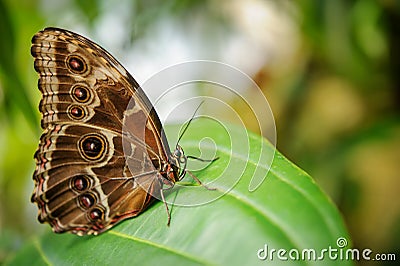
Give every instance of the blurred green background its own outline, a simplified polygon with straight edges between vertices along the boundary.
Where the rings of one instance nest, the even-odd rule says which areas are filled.
[[[40,115],[37,108],[41,96],[37,88],[37,77],[30,54],[30,41],[33,34],[47,26],[55,26],[79,32],[100,44],[120,60],[140,83],[165,67],[188,60],[203,59],[219,61],[233,65],[252,77],[264,92],[275,116],[277,129],[277,148],[291,160],[309,173],[330,196],[343,214],[355,247],[371,249],[375,252],[395,252],[400,257],[400,76],[400,2],[395,0],[335,0],[268,1],[256,0],[245,1],[187,0],[161,1],[105,1],[0,0],[0,262],[17,251],[24,243],[44,229],[36,220],[37,207],[29,202],[33,186],[32,175],[34,168],[33,156],[40,136]],[[251,120],[246,123],[250,130],[257,131]],[[244,92],[251,97],[252,91]]]

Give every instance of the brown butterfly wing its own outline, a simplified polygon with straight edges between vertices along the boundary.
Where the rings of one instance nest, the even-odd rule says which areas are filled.
[[[109,228],[119,221],[137,215],[148,205],[152,198],[149,193],[160,189],[159,175],[160,167],[167,162],[170,151],[160,121],[145,94],[128,72],[108,53],[98,45],[79,35],[62,29],[47,28],[35,35],[32,40],[31,52],[34,58],[35,69],[39,74],[38,86],[43,96],[39,107],[42,114],[41,126],[44,130],[35,157],[37,167],[33,176],[35,183],[32,199],[39,207],[39,221],[50,223],[56,233],[68,231],[79,234],[96,234]],[[124,121],[128,130],[128,145],[124,144],[122,138]],[[131,108],[126,110],[132,97]]]

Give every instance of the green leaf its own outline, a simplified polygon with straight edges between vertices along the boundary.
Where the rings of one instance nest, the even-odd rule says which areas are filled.
[[[215,188],[214,192],[199,186],[188,186],[177,189],[168,194],[167,200],[181,203],[208,200],[220,196],[217,200],[197,206],[187,207],[175,205],[171,208],[171,226],[167,226],[167,215],[163,202],[157,202],[137,217],[124,221],[110,230],[98,236],[87,236],[81,237],[69,234],[59,235],[49,232],[35,239],[21,250],[8,264],[13,265],[41,264],[62,265],[78,264],[97,265],[253,265],[259,263],[302,265],[350,265],[350,261],[329,258],[326,252],[324,262],[317,260],[301,260],[302,249],[315,249],[318,257],[322,249],[338,248],[336,242],[339,237],[344,237],[350,242],[349,237],[338,210],[308,175],[281,155],[264,139],[251,133],[243,135],[250,145],[238,152],[230,147],[237,147],[233,140],[245,132],[236,126],[222,125],[210,120],[202,119],[192,123],[180,143],[186,154],[199,155],[203,158],[212,158],[216,146],[219,159],[203,169],[194,172],[199,179]],[[263,262],[257,256],[258,251],[267,245],[269,251],[272,249],[299,250],[301,259],[294,261],[280,261],[275,251],[272,262],[270,256]],[[257,164],[261,150],[273,160],[271,168],[262,184],[251,193],[248,186],[254,173],[264,172],[269,168],[265,162]],[[167,131],[171,144],[176,144],[171,140],[178,135],[179,126],[168,126]],[[236,177],[234,173],[239,173],[238,181],[231,190],[229,186]],[[191,163],[187,168],[192,169],[200,165]],[[191,181],[189,176],[185,181]]]

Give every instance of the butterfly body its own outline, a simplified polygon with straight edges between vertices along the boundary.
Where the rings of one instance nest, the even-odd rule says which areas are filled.
[[[32,40],[31,53],[35,60],[34,66],[39,75],[38,86],[43,96],[39,106],[42,116],[41,125],[44,131],[40,139],[39,147],[35,154],[36,168],[33,176],[35,187],[31,200],[37,204],[39,209],[39,222],[48,222],[56,233],[71,232],[80,235],[101,233],[124,219],[139,215],[155,198],[159,198],[164,185],[171,187],[183,177],[185,170],[181,168],[181,163],[186,164],[186,158],[178,144],[175,151],[171,153],[160,121],[152,105],[136,81],[111,55],[98,45],[79,35],[66,30],[54,28],[46,28],[35,35]]]

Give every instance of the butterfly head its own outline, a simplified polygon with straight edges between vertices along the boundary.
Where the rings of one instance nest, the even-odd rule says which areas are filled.
[[[171,156],[171,162],[173,171],[175,174],[174,179],[177,181],[181,181],[186,173],[186,171],[187,157],[186,157],[182,148],[180,145],[176,145],[176,147],[174,151]]]

